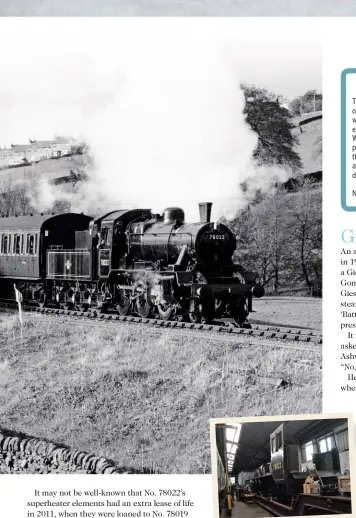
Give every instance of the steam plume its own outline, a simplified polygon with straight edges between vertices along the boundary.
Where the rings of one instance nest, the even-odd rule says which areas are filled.
[[[244,96],[239,87],[241,80],[231,49],[233,43],[220,34],[207,31],[198,40],[195,33],[165,35],[164,42],[160,38],[144,39],[134,43],[134,37],[119,38],[117,45],[121,50],[110,53],[111,59],[104,61],[99,51],[89,57],[80,49],[66,48],[43,69],[37,67],[36,90],[25,80],[20,89],[16,84],[16,122],[24,125],[27,136],[48,133],[78,136],[88,143],[93,155],[94,166],[90,172],[90,181],[80,186],[80,196],[57,191],[42,179],[38,188],[37,204],[42,210],[53,203],[54,196],[70,199],[73,210],[81,210],[88,213],[98,210],[105,212],[112,209],[141,207],[160,212],[168,205],[182,206],[189,220],[198,220],[197,202],[202,201],[213,201],[213,218],[233,215],[245,202],[238,185],[249,177],[254,177],[256,188],[266,181],[266,171],[256,170],[252,163],[252,154],[257,144],[257,137],[246,124],[243,116]],[[31,112],[28,100],[31,96],[38,116]],[[283,177],[284,171],[274,170],[274,174]],[[20,121],[21,107],[27,116]],[[37,49],[39,61],[43,50]]]

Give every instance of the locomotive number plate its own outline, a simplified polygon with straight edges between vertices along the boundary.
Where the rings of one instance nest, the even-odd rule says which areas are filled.
[[[101,259],[101,265],[104,266],[109,266],[109,260],[107,259]]]
[[[225,234],[209,234],[209,240],[225,240],[226,238]]]

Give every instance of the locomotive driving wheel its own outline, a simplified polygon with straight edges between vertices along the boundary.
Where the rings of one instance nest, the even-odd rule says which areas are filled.
[[[120,289],[117,294],[116,301],[116,308],[120,315],[122,316],[126,316],[129,312],[130,308],[130,304],[131,304],[129,296],[125,293],[125,291],[126,290]]]
[[[143,282],[137,282],[136,287],[138,294],[136,298],[136,310],[138,315],[142,318],[148,318],[151,314],[153,307],[151,299],[151,289]]]

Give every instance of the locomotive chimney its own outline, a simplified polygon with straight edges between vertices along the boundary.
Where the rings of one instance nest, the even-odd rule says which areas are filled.
[[[204,202],[199,204],[200,222],[203,223],[209,223],[211,218],[211,214],[212,204],[211,202]]]

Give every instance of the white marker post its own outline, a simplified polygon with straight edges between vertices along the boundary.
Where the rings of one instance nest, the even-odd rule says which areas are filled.
[[[16,300],[17,304],[18,302],[19,317],[21,333],[21,341],[23,337],[23,327],[22,312],[22,308],[21,303],[23,299],[21,292],[16,288],[16,284],[14,284],[14,288]]]

